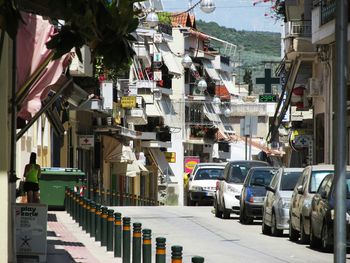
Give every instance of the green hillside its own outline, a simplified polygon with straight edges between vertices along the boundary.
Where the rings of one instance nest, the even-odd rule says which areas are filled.
[[[281,34],[273,32],[247,31],[240,31],[233,28],[228,28],[221,26],[214,22],[205,22],[201,20],[196,21],[198,30],[207,34],[229,42],[238,46],[236,55],[233,59],[237,64],[242,66],[236,68],[236,73],[241,82],[244,72],[244,70],[249,68],[253,71],[252,77],[255,78],[263,75],[264,61],[280,61],[281,59],[280,55],[281,49]],[[276,63],[273,68],[277,67]]]

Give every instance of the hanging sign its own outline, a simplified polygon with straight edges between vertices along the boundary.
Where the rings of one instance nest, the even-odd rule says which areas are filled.
[[[164,152],[165,157],[169,164],[170,163],[175,163],[176,161],[176,152]]]
[[[136,106],[136,97],[134,96],[125,96],[127,97],[122,97],[121,100],[121,107],[124,108],[135,108]]]
[[[94,147],[94,135],[80,135],[78,136],[79,140],[79,144],[77,144],[81,147]]]

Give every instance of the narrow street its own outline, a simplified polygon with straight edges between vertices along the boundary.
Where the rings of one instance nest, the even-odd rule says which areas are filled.
[[[276,237],[264,236],[261,232],[261,226],[258,220],[252,225],[241,225],[235,216],[231,215],[231,219],[227,220],[215,218],[211,211],[213,207],[114,207],[114,210],[120,212],[125,216],[131,217],[132,222],[141,222],[143,228],[148,228],[152,229],[152,238],[154,242],[156,237],[164,236],[167,240],[167,255],[170,256],[170,247],[173,245],[179,245],[183,246],[183,262],[190,262],[192,256],[199,255],[204,257],[206,263],[245,262],[316,262],[333,262],[333,254],[312,250],[306,245],[290,242],[288,238],[288,232],[281,237]],[[349,253],[346,260],[350,262],[350,257]]]

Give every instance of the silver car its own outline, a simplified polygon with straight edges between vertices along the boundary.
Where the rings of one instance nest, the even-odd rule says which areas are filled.
[[[289,229],[289,210],[292,193],[295,186],[298,180],[302,173],[303,168],[280,168],[279,170],[272,179],[270,185],[266,187],[267,192],[265,197],[263,209],[262,230],[263,234],[271,234],[275,236],[280,236],[283,234],[283,230]]]

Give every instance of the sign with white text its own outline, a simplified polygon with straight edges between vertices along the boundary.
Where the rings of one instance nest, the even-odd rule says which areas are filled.
[[[47,244],[47,205],[43,204],[36,204],[32,203],[24,204],[17,203],[13,205],[14,209],[15,226],[16,246],[16,254],[19,256],[29,256],[27,257],[39,256],[39,262],[46,262]]]

